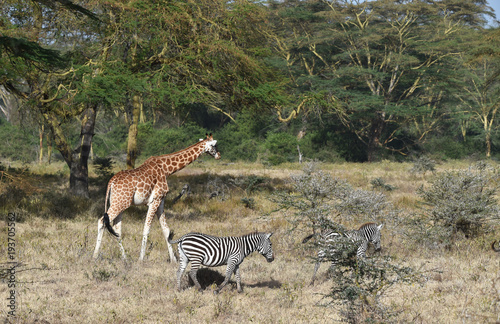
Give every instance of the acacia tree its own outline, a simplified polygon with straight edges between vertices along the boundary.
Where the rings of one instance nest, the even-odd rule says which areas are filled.
[[[89,84],[89,79],[98,74],[99,68],[95,55],[78,55],[77,49],[82,42],[88,41],[91,35],[97,35],[91,28],[92,24],[85,25],[86,21],[74,13],[78,12],[95,19],[94,15],[89,11],[68,1],[47,2],[43,1],[4,1],[1,7],[3,13],[2,30],[3,35],[1,43],[3,47],[2,56],[4,76],[1,80],[3,86],[11,93],[24,100],[24,106],[40,115],[50,128],[54,138],[55,146],[59,150],[70,169],[70,191],[75,195],[88,196],[88,160],[97,110],[100,103],[97,101],[75,102],[76,95],[83,95],[84,90]],[[79,139],[73,148],[64,130],[64,124],[78,117],[81,124]],[[60,50],[67,52],[69,56],[62,56]],[[97,57],[106,51],[98,51]]]
[[[497,126],[497,115],[500,108],[500,49],[497,47],[500,40],[500,30],[496,29],[488,32],[478,40],[481,42],[475,46],[470,46],[468,51],[462,56],[462,61],[465,68],[464,79],[461,91],[456,92],[456,95],[464,106],[464,113],[468,115],[470,120],[476,121],[482,126],[485,145],[485,151],[487,158],[491,157],[492,143],[492,136],[494,131]],[[471,45],[477,41],[471,39]]]
[[[262,4],[243,1],[220,1],[132,1],[125,3],[118,1],[106,2],[99,7],[106,18],[106,34],[112,45],[105,75],[120,80],[121,87],[113,95],[113,109],[123,112],[129,129],[127,167],[134,167],[137,145],[137,125],[147,112],[151,112],[153,121],[161,114],[168,116],[171,120],[182,120],[192,114],[192,107],[199,107],[220,114],[222,119],[233,119],[233,115],[246,106],[264,104],[273,89],[273,84],[263,82],[273,78],[273,73],[259,60],[262,44],[258,31],[266,27],[265,21],[266,9]]]
[[[380,147],[404,153],[410,144],[424,140],[426,135],[437,127],[439,119],[444,116],[443,105],[450,83],[456,80],[453,60],[460,52],[457,46],[457,32],[463,28],[476,27],[483,23],[482,15],[490,12],[484,1],[442,1],[431,4],[426,2],[406,2],[383,0],[365,2],[328,0],[316,1],[312,0],[303,2],[288,1],[274,5],[281,9],[277,25],[289,26],[285,22],[292,22],[293,28],[285,29],[275,41],[275,47],[301,93],[327,93],[330,100],[324,102],[338,112],[335,116],[365,144],[367,160],[372,161],[377,157]],[[410,143],[404,143],[402,139],[409,138]]]

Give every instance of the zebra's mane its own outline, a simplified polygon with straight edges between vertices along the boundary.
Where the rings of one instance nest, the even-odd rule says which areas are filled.
[[[255,235],[265,234],[266,233],[255,231],[241,236],[242,237],[249,237]]]
[[[368,222],[363,224],[357,229],[360,230],[365,227],[368,226],[373,225],[371,224],[376,225],[377,225],[376,223],[372,222]]]

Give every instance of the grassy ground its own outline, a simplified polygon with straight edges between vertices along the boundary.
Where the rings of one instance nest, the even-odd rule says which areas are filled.
[[[50,166],[30,166],[32,185],[40,189],[23,198],[23,206],[0,207],[3,213],[16,212],[19,219],[15,226],[16,260],[21,263],[16,269],[16,318],[8,318],[12,323],[157,323],[253,322],[292,323],[320,323],[341,320],[338,308],[319,306],[328,301],[322,298],[332,288],[325,263],[320,269],[318,280],[314,286],[309,285],[313,267],[311,258],[315,254],[300,243],[304,235],[290,234],[288,224],[281,213],[268,214],[274,207],[267,198],[273,188],[285,188],[290,175],[301,173],[301,166],[293,164],[270,168],[254,164],[232,164],[211,161],[192,165],[170,177],[171,199],[180,191],[184,183],[191,184],[192,194],[167,209],[168,223],[177,238],[188,232],[196,231],[219,235],[242,235],[256,230],[274,232],[272,239],[276,258],[273,263],[267,263],[264,258],[256,253],[246,258],[241,267],[244,292],[238,295],[234,281],[215,296],[212,292],[214,282],[221,283],[224,268],[212,268],[199,272],[200,281],[207,289],[201,293],[191,287],[185,276],[183,285],[186,289],[180,292],[175,289],[177,264],[169,263],[166,245],[157,220],[152,225],[145,262],[138,262],[145,207],[134,207],[126,211],[123,218],[124,247],[129,257],[127,261],[121,261],[117,243],[110,235],[105,234],[99,260],[92,259],[98,218],[103,212],[105,179],[94,179],[91,187],[93,200],[84,201],[64,196],[66,178],[63,164]],[[492,252],[489,246],[500,228],[499,224],[493,224],[493,230],[476,239],[459,241],[451,250],[426,250],[412,244],[392,222],[387,222],[382,234],[383,254],[392,256],[396,262],[418,269],[425,274],[426,280],[422,285],[395,285],[383,295],[382,301],[394,315],[391,321],[405,323],[494,323],[500,321],[500,254]],[[371,190],[370,180],[380,178],[397,189],[385,193],[389,201],[402,210],[399,218],[417,210],[417,188],[425,184],[432,174],[414,176],[408,172],[412,164],[382,162],[370,164],[325,164],[320,167],[335,176],[346,180],[356,188]],[[7,318],[9,296],[8,277],[4,270],[0,291],[0,315]],[[8,252],[7,222],[2,222],[0,236],[0,266],[6,267]],[[209,182],[215,186],[225,186],[225,199],[208,199]],[[437,165],[437,171],[466,168],[470,162],[464,161]],[[247,208],[241,198],[253,199],[254,209]],[[44,203],[42,199],[52,199],[59,203],[57,207]],[[263,179],[252,191],[248,188],[256,178]],[[353,228],[365,221],[359,219],[344,226]]]

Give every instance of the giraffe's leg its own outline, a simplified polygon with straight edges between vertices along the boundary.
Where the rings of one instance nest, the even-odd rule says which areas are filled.
[[[98,257],[99,251],[103,236],[104,230],[104,226],[103,217],[101,217],[98,221],[98,231],[96,245],[93,256],[94,260],[95,259]]]
[[[139,259],[141,262],[144,258],[146,250],[146,246],[148,237],[150,230],[151,224],[153,220],[155,214],[163,199],[154,199],[149,205],[144,227],[140,255]]]
[[[122,214],[121,213],[115,218],[113,228],[118,235],[117,239],[122,256],[122,260],[126,260],[126,256],[124,248],[122,244],[122,226],[121,228],[122,223],[121,222],[122,218]]]
[[[171,262],[177,263],[177,259],[174,253],[172,246],[169,242],[170,230],[167,224],[166,220],[166,216],[164,212],[164,200],[163,200],[158,209],[156,214],[157,214],[167,245],[168,250],[170,259],[170,263]]]

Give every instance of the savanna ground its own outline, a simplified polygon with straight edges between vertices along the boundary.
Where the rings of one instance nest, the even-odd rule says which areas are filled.
[[[171,192],[167,198],[168,223],[177,238],[188,232],[198,231],[220,236],[245,234],[256,230],[274,232],[272,238],[275,261],[269,264],[257,252],[246,258],[241,266],[243,293],[237,294],[234,280],[217,295],[212,294],[213,282],[221,283],[224,266],[199,272],[200,282],[207,288],[201,293],[191,287],[185,274],[183,283],[185,290],[177,292],[176,285],[177,264],[169,263],[167,249],[158,221],[154,220],[149,238],[146,258],[142,263],[138,261],[146,207],[132,207],[123,216],[123,243],[128,256],[128,261],[122,261],[116,240],[106,232],[98,261],[92,258],[96,238],[97,220],[103,213],[105,188],[108,177],[97,177],[92,168],[91,200],[71,198],[67,194],[67,170],[62,164],[19,166],[15,173],[18,188],[4,178],[1,184],[3,199],[0,241],[0,263],[5,269],[8,255],[6,214],[14,211],[18,219],[15,226],[16,276],[16,317],[7,317],[9,292],[8,279],[4,270],[0,289],[2,317],[13,323],[191,323],[220,322],[321,323],[342,320],[338,307],[322,307],[330,300],[322,298],[333,285],[327,274],[328,265],[322,264],[315,286],[309,285],[313,269],[313,252],[300,242],[307,232],[289,232],[290,226],[282,212],[270,213],[275,207],[268,198],[273,190],[286,188],[291,174],[300,174],[302,165],[292,164],[276,167],[266,167],[259,164],[233,164],[204,159],[202,163],[194,163],[169,178]],[[405,323],[494,323],[500,321],[500,254],[492,251],[490,245],[494,239],[500,239],[500,224],[489,224],[491,228],[478,238],[458,240],[450,249],[424,249],[413,242],[398,225],[397,219],[382,220],[385,224],[382,233],[382,254],[391,256],[395,263],[412,267],[424,276],[417,284],[396,284],[384,293],[381,300],[388,314],[387,321]],[[369,164],[321,164],[320,169],[347,181],[354,187],[373,191],[370,181],[379,178],[397,189],[383,192],[399,212],[397,218],[401,219],[418,210],[420,205],[417,189],[428,182],[434,174],[410,174],[411,163],[380,162]],[[456,161],[437,165],[436,173],[446,170],[467,168],[471,161]],[[168,205],[186,183],[190,184],[192,192],[174,205]],[[354,219],[344,225],[348,228],[356,228],[368,219]],[[215,187],[223,194],[213,199],[207,199]],[[9,199],[21,201],[12,205]]]

